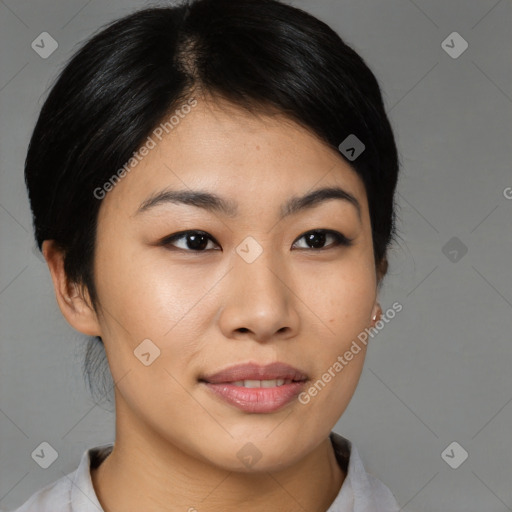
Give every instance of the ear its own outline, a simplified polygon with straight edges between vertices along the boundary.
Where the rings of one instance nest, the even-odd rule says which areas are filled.
[[[81,333],[92,336],[101,336],[101,330],[96,313],[93,308],[87,290],[81,290],[79,286],[75,283],[70,282],[64,270],[64,252],[58,248],[53,240],[45,240],[42,245],[42,251],[49,268],[55,291],[58,304],[63,315],[69,324]]]
[[[377,278],[377,287],[379,290],[382,283],[382,280],[386,274],[388,269],[388,261],[385,256],[379,263],[376,268]],[[371,325],[374,327],[376,323],[381,319],[383,313],[380,304],[377,298],[373,307],[372,312]]]
[[[377,266],[376,270],[377,274],[377,283],[380,287],[382,280],[387,273],[388,269],[388,261],[386,256],[384,256]]]

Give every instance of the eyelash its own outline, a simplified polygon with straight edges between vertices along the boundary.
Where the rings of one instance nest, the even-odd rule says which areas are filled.
[[[316,229],[305,232],[297,238],[294,244],[302,238],[309,234],[324,234],[332,236],[334,239],[334,243],[328,246],[317,249],[313,248],[301,248],[298,250],[311,250],[316,252],[331,249],[342,246],[349,247],[353,245],[353,239],[350,239],[337,231],[325,229]],[[198,230],[188,230],[182,232],[176,233],[165,238],[161,241],[160,245],[167,247],[172,246],[173,243],[181,239],[185,239],[187,235],[193,234],[206,236],[211,241],[218,245],[219,245],[213,237],[204,231]],[[173,247],[172,249],[195,253],[206,252],[208,249],[201,250],[189,249],[185,249],[177,247]]]

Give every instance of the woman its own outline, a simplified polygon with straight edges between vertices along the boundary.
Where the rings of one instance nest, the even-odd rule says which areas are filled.
[[[356,388],[365,357],[369,329],[381,320],[378,291],[387,269],[386,251],[394,236],[394,195],[399,165],[396,147],[377,81],[362,59],[325,24],[300,10],[274,0],[197,0],[177,7],[145,9],[115,22],[94,36],[68,63],[46,100],[30,142],[25,171],[37,242],[48,264],[60,309],[69,324],[104,349],[115,385],[116,443],[86,450],[77,470],[34,494],[18,511],[243,511],[380,512],[399,510],[390,489],[365,471],[354,444],[330,430],[344,412]]]

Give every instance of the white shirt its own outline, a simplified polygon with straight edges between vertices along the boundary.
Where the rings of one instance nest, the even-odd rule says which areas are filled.
[[[99,502],[93,487],[90,472],[91,466],[96,467],[109,455],[114,445],[113,443],[87,449],[83,454],[78,468],[74,471],[34,493],[23,505],[12,512],[104,512]],[[349,440],[332,431],[330,437],[338,462],[347,475],[337,496],[326,512],[398,512],[400,509],[391,491],[378,479],[365,471],[356,447]]]

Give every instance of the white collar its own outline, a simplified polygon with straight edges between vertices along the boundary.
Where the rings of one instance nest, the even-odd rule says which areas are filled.
[[[341,466],[340,460],[346,460],[347,452],[349,456],[348,467],[345,479],[337,496],[326,512],[398,512],[400,509],[391,491],[378,479],[365,471],[361,458],[355,445],[345,438],[335,432],[331,432],[330,436],[338,461]]]

